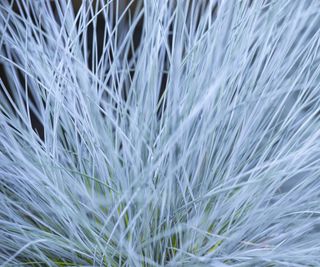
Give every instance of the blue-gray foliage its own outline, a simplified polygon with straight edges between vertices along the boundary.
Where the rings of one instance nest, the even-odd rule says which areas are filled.
[[[0,61],[3,71],[0,83],[0,265],[5,266],[271,266],[320,266],[320,26],[320,2],[316,0],[156,0],[132,1],[125,6],[121,0],[99,1],[83,1],[79,9],[73,10],[71,0],[1,0],[0,5]]]

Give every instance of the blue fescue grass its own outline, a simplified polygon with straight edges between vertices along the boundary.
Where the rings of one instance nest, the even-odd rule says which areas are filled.
[[[0,82],[0,261],[3,266],[312,266],[320,266],[320,166],[319,45],[320,1],[270,0],[148,1],[84,1],[76,11],[71,1],[4,1],[0,2],[0,61],[5,74]]]

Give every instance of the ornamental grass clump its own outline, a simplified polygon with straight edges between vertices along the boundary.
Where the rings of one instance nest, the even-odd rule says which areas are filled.
[[[1,0],[0,8],[0,266],[250,266],[320,266],[320,2],[316,0],[305,1],[287,0],[137,0],[81,1],[59,0],[49,1]]]

